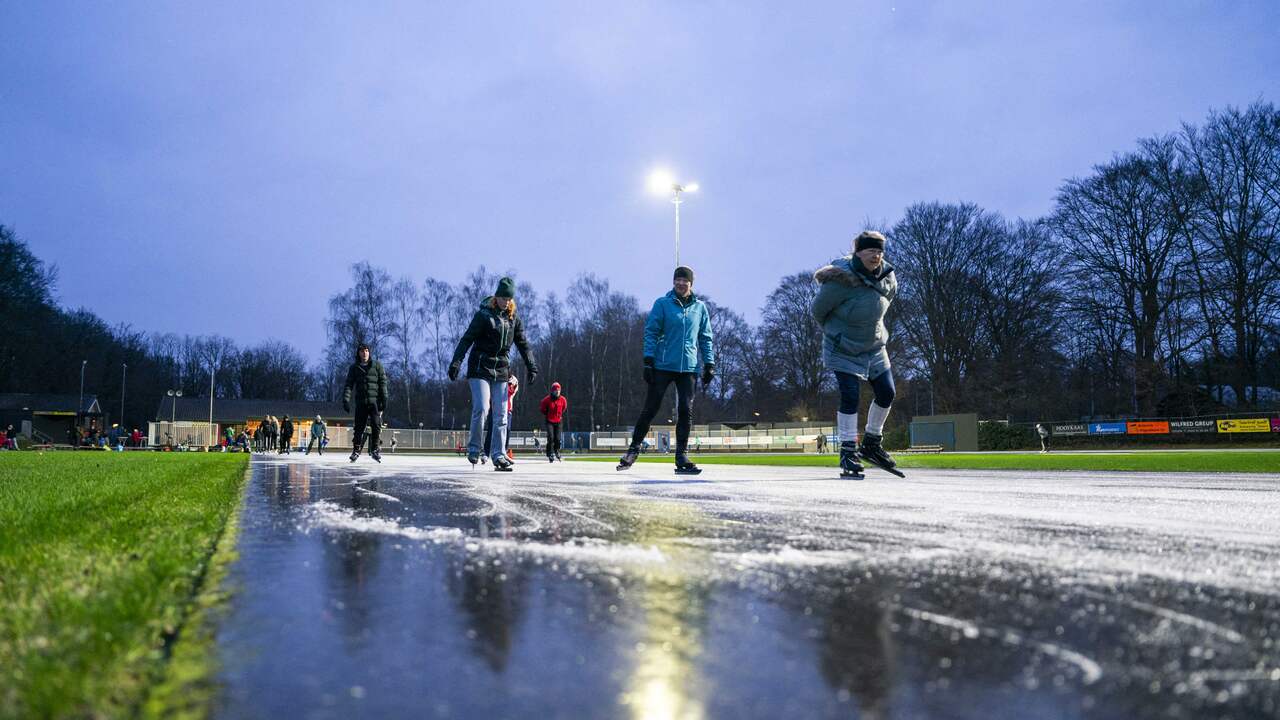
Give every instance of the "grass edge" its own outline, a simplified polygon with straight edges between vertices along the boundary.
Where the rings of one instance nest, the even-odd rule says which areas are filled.
[[[245,466],[238,490],[238,500],[230,511],[209,556],[204,574],[193,592],[188,604],[189,610],[178,630],[170,653],[158,672],[158,679],[146,690],[135,715],[146,718],[179,718],[183,720],[202,720],[210,715],[218,689],[214,677],[219,668],[213,652],[217,625],[235,591],[224,586],[231,566],[238,557],[237,548],[241,518],[247,497],[252,471],[252,461]]]

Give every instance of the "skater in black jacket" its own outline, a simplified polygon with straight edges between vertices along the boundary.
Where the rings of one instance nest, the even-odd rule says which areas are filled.
[[[356,361],[349,368],[343,390],[343,410],[350,412],[354,405],[353,449],[349,460],[353,462],[358,459],[364,439],[366,426],[368,427],[370,457],[381,463],[380,446],[381,414],[385,409],[388,399],[386,373],[379,361],[373,360],[369,346],[360,342],[356,354]]]

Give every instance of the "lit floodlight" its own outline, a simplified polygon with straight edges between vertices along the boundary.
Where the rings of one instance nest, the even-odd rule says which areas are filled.
[[[666,194],[671,192],[675,184],[673,173],[664,169],[659,169],[654,171],[649,175],[647,183],[650,191],[656,194]]]
[[[698,183],[694,182],[696,183],[691,183],[683,187],[683,192],[696,192],[699,187]]]

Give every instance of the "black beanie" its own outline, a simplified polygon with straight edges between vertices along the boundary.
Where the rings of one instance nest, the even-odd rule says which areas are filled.
[[[686,266],[680,266],[675,269],[674,273],[673,280],[683,278],[687,279],[690,283],[694,283],[694,273],[692,269]]]
[[[877,231],[868,230],[863,232],[855,239],[854,248],[855,253],[865,249],[878,249],[884,252],[886,241],[885,236]]]
[[[499,280],[497,291],[495,293],[495,297],[499,297],[514,298],[515,288],[514,281],[508,277],[504,277]]]

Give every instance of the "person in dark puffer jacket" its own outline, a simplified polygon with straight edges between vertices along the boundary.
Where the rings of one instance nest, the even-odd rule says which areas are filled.
[[[514,281],[507,276],[500,280],[495,294],[483,301],[457,345],[448,372],[450,380],[458,380],[463,359],[467,357],[467,375],[472,395],[472,413],[467,458],[473,465],[479,462],[485,444],[483,440],[485,415],[491,415],[490,447],[495,471],[511,471],[512,464],[503,451],[507,429],[507,382],[510,375],[510,348],[514,344],[524,360],[527,370],[527,382],[531,387],[538,370],[524,333],[523,323],[516,310]]]
[[[368,425],[370,457],[381,463],[380,448],[381,414],[385,409],[388,399],[386,372],[380,362],[372,359],[369,346],[360,342],[356,354],[356,361],[349,368],[343,390],[343,410],[350,412],[354,402],[353,450],[349,460],[353,462],[358,459],[364,440],[365,429]]]

